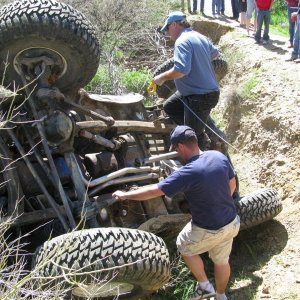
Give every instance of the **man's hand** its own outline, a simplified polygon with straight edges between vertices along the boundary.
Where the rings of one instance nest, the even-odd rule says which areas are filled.
[[[149,185],[141,187],[137,189],[131,190],[124,192],[119,190],[115,191],[112,195],[113,198],[120,201],[127,200],[131,200],[142,201],[147,200],[158,197],[164,195],[164,193],[158,188],[157,184],[152,184],[154,185]]]
[[[116,191],[112,194],[112,198],[113,196],[116,200],[121,201],[126,200],[126,192],[125,192],[118,190]]]
[[[164,74],[165,73],[161,73],[163,74],[160,74],[154,77],[153,81],[159,86],[162,86],[166,80],[160,75]]]
[[[165,81],[178,79],[184,77],[186,74],[176,71],[175,71],[174,67],[169,70],[154,77],[153,81],[159,86],[162,86],[165,82]]]

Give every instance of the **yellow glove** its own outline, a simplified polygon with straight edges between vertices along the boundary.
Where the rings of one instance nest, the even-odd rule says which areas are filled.
[[[149,95],[151,95],[155,94],[157,90],[157,86],[155,82],[153,80],[149,85],[147,89]]]

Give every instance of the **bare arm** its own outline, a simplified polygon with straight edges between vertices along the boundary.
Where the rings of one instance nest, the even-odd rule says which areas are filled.
[[[158,85],[161,86],[164,82],[168,80],[172,80],[181,78],[185,76],[185,74],[177,71],[175,71],[174,67],[169,70],[154,77],[153,81]]]
[[[164,195],[164,194],[158,187],[156,183],[155,185],[153,185],[142,187],[138,189],[126,192],[121,191],[119,190],[115,191],[112,195],[116,200],[127,200],[125,199],[134,200],[138,200],[142,201],[147,200],[158,197]]]
[[[231,180],[230,178],[229,185],[231,194],[232,196],[236,188],[236,180],[234,176]]]

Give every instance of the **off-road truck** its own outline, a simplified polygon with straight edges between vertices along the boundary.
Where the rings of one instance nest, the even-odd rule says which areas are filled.
[[[163,239],[168,240],[175,236],[190,218],[188,206],[182,194],[171,199],[162,197],[141,203],[136,201],[116,202],[111,195],[115,189],[129,189],[156,183],[181,166],[176,152],[169,152],[169,134],[175,125],[169,122],[153,122],[163,113],[160,105],[144,107],[143,96],[136,94],[117,96],[89,94],[83,89],[91,80],[97,71],[101,49],[93,27],[83,14],[70,6],[54,0],[25,0],[12,3],[0,9],[0,72],[3,85],[12,92],[1,99],[0,164],[0,194],[1,222],[13,217],[12,227],[23,233],[33,226],[42,226],[35,237],[41,245],[33,256],[33,268],[45,285],[55,282],[64,282],[73,289],[73,295],[84,296],[87,291],[81,287],[83,282],[98,298],[139,291],[151,292],[158,289],[168,281],[170,272],[168,249]],[[240,215],[243,229],[268,221],[281,211],[281,204],[275,190],[267,188],[242,197],[236,196],[235,202]]]

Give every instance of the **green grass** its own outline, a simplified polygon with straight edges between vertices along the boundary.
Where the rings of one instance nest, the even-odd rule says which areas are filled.
[[[129,92],[139,93],[145,95],[147,94],[147,88],[152,79],[152,75],[150,71],[146,69],[142,69],[140,70],[126,70],[121,73],[121,80],[122,84],[126,89]]]
[[[91,81],[85,88],[86,90],[90,92],[94,92],[104,94],[110,94],[112,90],[112,83],[111,83],[107,69],[103,66],[99,66],[99,67],[96,74]]]
[[[278,35],[285,36],[289,37],[289,25],[287,13],[287,9],[283,0],[278,0],[280,1],[275,1],[272,10],[271,15],[270,28],[270,32]]]
[[[258,85],[259,81],[257,77],[257,72],[254,72],[251,77],[243,84],[241,93],[241,97],[244,99],[250,99],[254,97],[256,95],[254,94],[253,93],[253,89]]]
[[[137,93],[141,94],[145,96],[147,95],[147,88],[150,82],[151,82],[152,76],[151,72],[147,69],[135,70],[125,70],[120,66],[115,67],[116,76],[112,78],[119,78],[123,93]],[[90,83],[85,87],[87,91],[99,93],[104,94],[113,94],[113,83],[110,78],[108,68],[104,66],[100,66],[98,69],[96,74]]]
[[[211,113],[211,116],[214,121],[216,125],[220,130],[224,130],[226,126],[224,121],[225,121],[221,114],[213,110]]]
[[[190,294],[195,290],[197,283],[195,279],[185,264],[181,257],[177,256],[172,259],[171,274],[171,278],[169,282],[167,287],[163,290],[158,293],[161,295],[164,300],[185,300],[189,299]],[[213,275],[213,265],[211,261],[206,254],[202,256],[208,278],[212,281]]]

